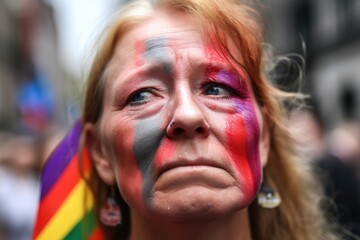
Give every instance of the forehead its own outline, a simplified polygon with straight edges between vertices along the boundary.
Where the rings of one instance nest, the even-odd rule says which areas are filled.
[[[202,32],[198,26],[192,21],[191,17],[183,13],[169,10],[157,10],[154,14],[154,16],[127,29],[125,33],[115,43],[113,55],[106,67],[106,78],[115,78],[120,75],[126,74],[126,70],[132,68],[137,56],[136,55],[148,50],[152,47],[166,47],[170,51],[174,49],[178,51],[182,50],[197,49],[199,57],[204,54],[198,50],[203,50]],[[136,46],[140,44],[142,46],[141,50]]]
[[[156,10],[152,17],[143,22],[137,24],[128,29],[118,40],[115,44],[113,55],[107,67],[107,75],[111,78],[118,76],[121,74],[126,74],[127,70],[134,66],[134,63],[138,57],[146,57],[148,51],[158,48],[166,48],[166,52],[171,55],[171,59],[175,60],[178,56],[183,57],[187,57],[191,55],[191,63],[199,64],[201,62],[215,60],[224,63],[224,58],[219,56],[216,50],[217,44],[210,43],[207,39],[208,34],[204,34],[203,28],[188,14],[169,9]],[[150,55],[154,53],[153,50]]]
[[[113,57],[117,58],[119,60],[133,59],[134,51],[137,43],[141,42],[145,44],[153,44],[155,39],[162,39],[162,41],[158,41],[156,46],[161,45],[168,47],[175,45],[179,48],[195,47],[200,47],[203,45],[202,36],[202,32],[200,28],[192,19],[190,16],[180,12],[172,10],[157,10],[152,17],[129,28],[127,30],[120,38],[115,45]],[[193,44],[190,47],[189,44]]]

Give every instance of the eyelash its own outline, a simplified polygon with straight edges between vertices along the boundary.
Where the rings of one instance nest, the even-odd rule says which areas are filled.
[[[233,98],[231,97],[238,96],[244,98],[243,94],[240,94],[235,90],[231,87],[225,84],[221,83],[215,82],[212,80],[207,80],[209,81],[205,82],[201,85],[201,89],[203,89],[203,94],[209,96],[213,96],[211,97],[215,99],[226,100]],[[136,91],[129,96],[126,102],[127,105],[134,107],[142,105],[147,103],[151,100],[134,100],[133,98],[138,94],[144,93],[148,93],[152,95],[156,95],[154,93],[154,89],[150,88],[143,88]],[[210,87],[215,87],[220,88],[228,92],[230,94],[226,95],[216,95],[206,94],[206,92]]]
[[[127,104],[131,106],[137,106],[145,104],[148,102],[150,101],[148,100],[144,100],[134,101],[133,98],[138,94],[145,93],[149,93],[153,95],[154,95],[153,90],[154,89],[148,88],[142,88],[144,89],[140,89],[136,91],[129,96],[127,100]]]
[[[205,95],[207,90],[212,87],[215,87],[223,89],[229,93],[229,95],[213,95],[209,94],[208,96],[212,96],[213,98],[220,99],[224,99],[224,100],[232,98],[233,96],[237,96],[238,95],[234,89],[229,86],[222,83],[215,82],[210,80],[210,81],[203,83],[201,87],[202,88]]]

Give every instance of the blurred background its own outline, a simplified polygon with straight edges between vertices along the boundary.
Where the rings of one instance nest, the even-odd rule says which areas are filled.
[[[92,47],[110,14],[127,1],[111,0],[0,0],[0,239],[28,239],[31,232],[38,196],[38,178],[41,165],[57,143],[79,115],[84,80],[93,51]],[[352,206],[336,218],[347,226],[356,222],[348,228],[355,233],[360,221],[359,199],[353,194],[359,191],[358,184],[360,153],[360,0],[262,0],[265,15],[268,47],[279,63],[269,76],[286,90],[294,90],[292,75],[297,75],[298,65],[306,69],[301,82],[296,88],[311,96],[306,102],[308,107],[291,111],[289,116],[293,125],[299,151],[305,158],[314,162],[316,167],[327,171],[331,179],[340,178],[339,182],[329,184],[329,180],[323,180],[328,194],[332,197],[335,184],[342,191],[344,184],[350,189],[340,200]],[[354,177],[343,183],[344,175]],[[294,64],[284,60],[283,56],[293,60]],[[337,170],[345,166],[339,178]]]

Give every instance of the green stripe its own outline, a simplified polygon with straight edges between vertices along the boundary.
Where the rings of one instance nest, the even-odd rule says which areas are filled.
[[[90,211],[88,211],[84,218],[81,219],[75,226],[66,236],[64,239],[65,240],[74,240],[87,239],[95,228],[96,227],[96,223],[94,211],[92,208]]]

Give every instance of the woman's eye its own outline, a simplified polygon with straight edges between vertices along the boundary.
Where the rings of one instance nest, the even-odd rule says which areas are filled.
[[[230,97],[234,94],[233,93],[228,87],[218,84],[213,83],[209,83],[204,86],[204,94],[206,95],[210,95],[224,97]]]
[[[138,105],[146,103],[151,100],[154,96],[150,89],[142,89],[144,90],[140,90],[134,93],[129,97],[128,102],[131,105]]]

